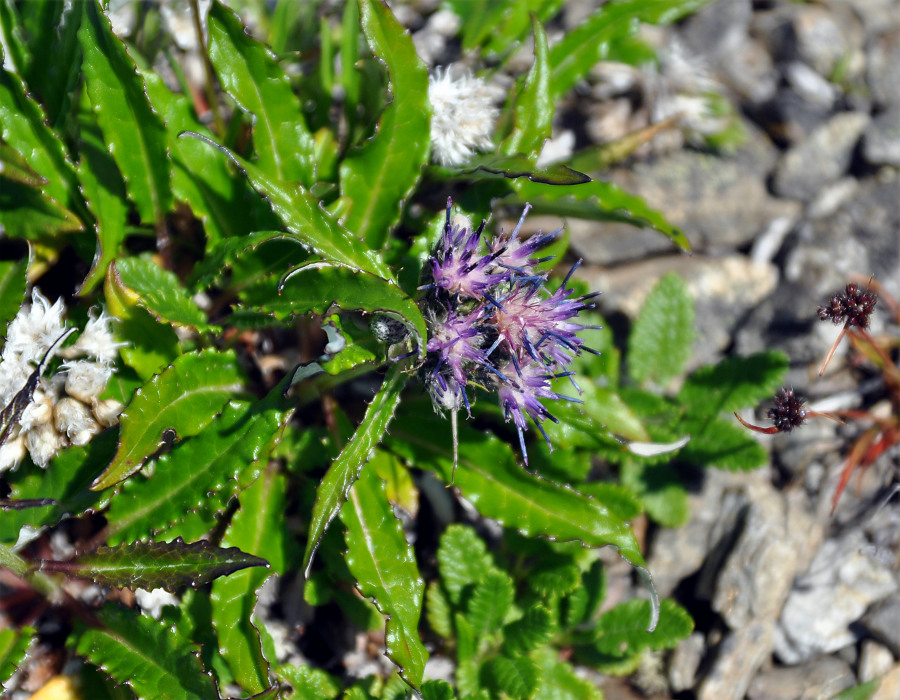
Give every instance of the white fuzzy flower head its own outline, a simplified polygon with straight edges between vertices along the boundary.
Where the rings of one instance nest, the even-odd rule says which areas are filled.
[[[438,68],[429,79],[428,97],[432,107],[431,136],[433,158],[440,164],[446,166],[463,165],[473,157],[478,150],[490,150],[493,146],[491,136],[498,113],[493,102],[492,92],[484,81],[466,72],[454,78],[451,70]]]
[[[63,363],[63,369],[67,371],[65,389],[67,394],[89,405],[105,390],[112,373],[111,366],[84,360]]]
[[[116,342],[110,330],[110,322],[114,319],[103,311],[98,315],[92,314],[85,326],[84,330],[75,342],[74,349],[99,361],[106,363],[114,362],[118,354],[118,349],[126,344]]]
[[[39,362],[50,347],[62,336],[66,329],[62,317],[66,309],[61,298],[52,304],[35,288],[32,292],[32,304],[27,307],[23,306],[8,327],[6,343],[3,348],[2,357],[4,363],[9,360],[24,362]]]

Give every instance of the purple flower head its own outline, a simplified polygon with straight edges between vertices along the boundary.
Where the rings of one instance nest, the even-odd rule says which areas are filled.
[[[484,364],[487,356],[481,346],[484,336],[484,331],[480,326],[483,306],[470,313],[461,316],[451,311],[442,321],[435,318],[430,321],[431,336],[427,342],[426,350],[430,353],[438,353],[440,357],[435,372],[445,365],[450,367],[454,378],[461,387],[466,387],[467,377],[463,364],[468,363]]]
[[[419,289],[433,288],[446,290],[451,297],[458,296],[469,298],[480,298],[487,289],[503,281],[509,274],[505,272],[492,273],[493,263],[491,255],[478,255],[479,242],[485,225],[485,221],[475,230],[451,225],[451,202],[448,198],[446,221],[441,238],[434,253],[431,266],[432,281]]]
[[[469,411],[467,389],[471,384],[496,393],[507,421],[512,421],[518,433],[523,457],[527,465],[524,433],[529,417],[550,444],[542,425],[545,420],[557,421],[542,402],[558,400],[579,401],[555,392],[550,380],[574,374],[564,370],[576,355],[589,350],[578,333],[593,326],[577,322],[577,315],[592,306],[593,294],[578,297],[566,286],[579,261],[553,293],[545,287],[547,276],[536,271],[537,251],[560,233],[538,234],[523,242],[519,236],[529,204],[511,232],[485,243],[486,253],[479,252],[485,221],[476,229],[451,225],[451,203],[448,199],[446,219],[441,236],[434,249],[430,265],[424,265],[421,304],[428,329],[425,360],[418,373],[438,412],[450,411],[454,437],[456,414],[463,405]]]
[[[569,375],[568,373],[550,374],[544,366],[536,362],[528,361],[527,357],[515,358],[499,370],[510,380],[500,384],[497,391],[499,400],[507,422],[512,419],[517,429],[524,461],[528,463],[523,432],[527,425],[526,415],[532,419],[551,448],[550,441],[542,426],[542,422],[546,419],[558,422],[541,403],[540,399],[579,401],[560,394],[551,388],[550,379]]]
[[[531,204],[526,204],[522,214],[514,229],[508,234],[501,233],[493,242],[487,243],[487,247],[495,265],[517,272],[524,276],[530,274],[529,268],[552,259],[553,256],[538,258],[534,257],[537,251],[545,246],[557,237],[563,228],[547,233],[537,233],[526,241],[519,240],[519,233],[527,214],[531,208]]]

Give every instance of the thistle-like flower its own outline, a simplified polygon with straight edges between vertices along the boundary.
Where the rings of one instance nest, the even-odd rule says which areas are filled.
[[[115,342],[109,329],[111,318],[104,313],[92,316],[73,346],[61,350],[62,343],[76,329],[68,329],[63,318],[66,309],[61,299],[52,304],[35,288],[30,305],[24,305],[9,325],[0,363],[0,473],[18,464],[27,452],[38,466],[45,467],[58,451],[69,445],[84,445],[103,428],[114,424],[122,407],[117,401],[99,399],[114,371],[113,361],[121,344]],[[47,365],[54,357],[66,358],[57,373],[47,378],[42,377]]]
[[[823,375],[840,342],[847,331],[855,327],[861,335],[866,336],[870,318],[877,302],[877,295],[867,288],[863,290],[856,284],[851,282],[847,284],[843,293],[837,293],[832,296],[828,305],[818,307],[817,312],[820,320],[825,321],[830,320],[835,324],[843,323],[844,325],[829,351],[818,372],[819,376]]]
[[[767,416],[773,422],[773,426],[765,427],[757,426],[746,422],[737,412],[733,413],[740,423],[753,431],[765,434],[787,433],[804,424],[808,417],[824,417],[839,423],[844,423],[841,419],[830,413],[813,410],[806,408],[804,400],[795,394],[793,389],[782,388],[776,394],[773,400],[775,405],[767,411]]]
[[[477,228],[453,224],[449,199],[444,229],[429,263],[424,266],[421,304],[429,331],[425,359],[418,374],[438,413],[449,410],[455,426],[456,413],[461,407],[470,408],[469,386],[476,386],[497,394],[506,419],[516,426],[524,461],[528,462],[524,433],[529,418],[551,444],[542,424],[547,420],[557,421],[544,405],[545,401],[578,399],[562,395],[552,388],[551,380],[572,375],[567,369],[573,358],[584,351],[593,352],[577,333],[593,326],[576,322],[579,312],[593,307],[591,294],[574,298],[567,285],[576,264],[556,290],[548,290],[546,274],[539,274],[534,266],[551,258],[538,258],[538,251],[556,237],[561,229],[522,241],[519,236],[529,205],[513,230],[490,241],[482,241],[485,221]]]
[[[429,78],[428,96],[432,107],[431,136],[433,159],[443,166],[457,166],[465,164],[479,151],[489,150],[494,146],[491,137],[498,112],[494,104],[490,89],[484,81],[466,72],[454,77],[450,68],[438,68]]]

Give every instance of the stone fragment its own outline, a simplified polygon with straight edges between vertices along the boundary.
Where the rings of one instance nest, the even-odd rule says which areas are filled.
[[[838,693],[856,684],[854,674],[848,663],[834,656],[822,656],[806,664],[789,667],[776,667],[760,673],[753,680],[747,694],[747,700],[814,700],[820,698],[832,698]]]

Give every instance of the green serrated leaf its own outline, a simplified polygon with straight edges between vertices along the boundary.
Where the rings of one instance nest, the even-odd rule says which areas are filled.
[[[514,657],[498,656],[485,663],[482,667],[480,675],[483,685],[496,694],[504,694],[509,697],[523,700],[534,696],[541,682],[541,672],[536,663],[527,657]]]
[[[146,310],[138,305],[139,299],[138,295],[124,285],[115,264],[107,268],[106,278],[104,282],[104,295],[110,314],[119,320],[113,327],[113,333],[117,342],[126,344],[119,351],[124,362],[135,371],[140,378],[147,381],[177,357],[179,352],[178,340],[173,327],[156,322]]]
[[[157,451],[163,433],[172,430],[177,438],[196,435],[221,411],[226,402],[242,389],[242,377],[235,355],[230,352],[221,353],[209,350],[180,356],[165,370],[136,392],[133,400],[120,417],[121,432],[119,446],[113,461],[91,486],[92,490],[102,490],[115,484],[140,469],[148,457]]]
[[[285,182],[296,181],[308,188],[315,180],[314,141],[303,120],[300,102],[292,90],[289,79],[266,46],[248,36],[237,14],[215,1],[210,9],[208,17],[209,35],[209,55],[223,88],[236,100],[242,109],[254,116],[254,144],[258,157],[257,165],[272,176]]]
[[[246,554],[235,547],[222,549],[205,540],[188,544],[179,538],[171,542],[140,542],[100,548],[90,553],[78,555],[73,559],[64,561],[39,560],[34,567],[44,572],[62,572],[69,576],[90,580],[102,586],[154,589],[161,588],[173,593],[187,586],[200,587],[218,578],[249,567],[269,566],[264,559]]]
[[[23,156],[31,169],[46,180],[41,192],[64,209],[70,209],[81,215],[85,209],[78,192],[74,168],[67,159],[63,143],[46,125],[45,116],[40,106],[28,96],[25,88],[18,76],[0,68],[0,132],[4,141],[12,146]],[[4,214],[2,220],[7,221]]]
[[[413,550],[406,541],[402,526],[394,515],[382,482],[371,465],[361,471],[359,478],[349,491],[349,497],[341,510],[341,518],[346,526],[347,565],[356,579],[360,593],[374,599],[375,605],[386,618],[385,636],[388,656],[400,669],[400,675],[415,688],[420,688],[428,654],[417,632],[423,597],[424,583],[419,575]]]
[[[17,182],[13,182],[0,178],[0,222],[8,236],[34,241],[52,239],[56,237],[59,245],[61,241],[58,237],[62,234],[73,233],[84,229],[84,224],[77,216],[43,191]]]
[[[19,311],[25,297],[27,263],[23,262],[1,260],[0,265],[0,337],[5,338],[7,327]]]
[[[577,541],[589,547],[615,546],[623,557],[637,567],[642,576],[649,577],[640,549],[630,527],[616,517],[603,505],[571,489],[559,486],[528,473],[518,466],[509,446],[492,435],[480,433],[463,425],[459,430],[459,462],[454,484],[483,516],[495,519],[505,526],[517,529],[526,536],[543,535],[562,542]],[[434,470],[449,484],[454,458],[449,441],[445,444],[433,438],[446,428],[439,419],[421,410],[413,419],[407,413],[398,419],[392,430],[390,446],[418,466]]]
[[[122,176],[109,152],[97,125],[82,118],[80,125],[80,161],[78,167],[78,174],[86,204],[94,217],[94,229],[97,236],[97,250],[90,271],[82,284],[80,293],[85,294],[104,279],[108,266],[118,253],[125,239],[128,208]]]
[[[350,488],[371,454],[373,448],[381,441],[399,403],[406,377],[399,363],[391,367],[379,392],[370,404],[362,421],[351,440],[331,466],[317,489],[316,501],[313,508],[304,560],[305,574],[309,575],[312,558],[329,523],[337,516],[348,496]]]
[[[585,439],[599,439],[603,434],[614,435],[630,440],[648,441],[650,438],[641,420],[613,389],[599,387],[593,382],[582,385],[582,393],[579,397],[584,403],[562,402],[553,410],[553,414],[561,423],[547,426],[546,430],[552,444],[564,447],[570,444],[585,444]]]
[[[538,18],[532,15],[532,22],[534,37],[534,62],[522,85],[520,92],[515,96],[514,121],[513,131],[501,146],[501,150],[505,155],[524,154],[531,163],[536,162],[545,141],[550,138],[554,106],[550,91],[550,76],[549,51],[546,33]]]
[[[153,111],[144,90],[144,84],[124,46],[112,31],[109,20],[96,0],[81,4],[84,12],[78,35],[84,55],[83,68],[87,90],[95,114],[111,153],[125,179],[127,191],[144,223],[160,223],[173,204],[165,127],[160,116]]]
[[[526,654],[548,641],[552,635],[554,627],[554,623],[552,615],[548,609],[539,605],[527,607],[521,618],[505,626],[503,630],[504,644],[504,649],[511,654],[520,655]]]
[[[528,156],[516,153],[512,155],[490,154],[476,156],[467,161],[465,165],[457,167],[447,166],[430,166],[429,171],[448,179],[472,179],[471,175],[477,173],[479,181],[486,179],[483,173],[505,179],[525,178],[531,181],[551,185],[568,185],[581,184],[592,181],[590,177],[565,165],[553,164],[538,168]]]
[[[679,459],[692,463],[736,471],[746,471],[758,468],[766,464],[769,458],[768,451],[752,438],[750,432],[738,425],[734,419],[706,418],[704,419],[689,419],[683,423],[684,429],[691,434],[691,441],[679,452]]]
[[[140,697],[159,697],[159,690],[165,687],[168,700],[214,700],[220,697],[214,680],[202,667],[196,648],[166,623],[113,605],[108,605],[94,613],[103,627],[81,629],[74,636],[75,652],[106,672],[116,681],[129,687]]]
[[[660,609],[659,623],[653,632],[647,632],[645,623],[650,604],[648,601],[634,599],[621,604],[602,614],[597,622],[595,648],[604,654],[620,657],[626,657],[647,649],[658,650],[674,648],[693,631],[694,623],[686,610],[670,599],[663,600]]]
[[[499,630],[507,615],[513,603],[515,591],[513,582],[509,575],[501,570],[490,571],[475,584],[470,598],[467,605],[467,618],[471,625],[474,633],[480,637],[490,631]]]
[[[445,531],[441,538],[437,554],[441,582],[448,593],[450,601],[455,605],[460,605],[464,588],[474,584],[490,573],[497,571],[484,542],[470,527],[452,523]]]
[[[229,500],[255,480],[292,413],[288,401],[281,396],[285,385],[279,383],[265,399],[255,404],[230,401],[217,419],[197,436],[184,441],[154,462],[152,478],[128,480],[113,501],[107,515],[109,541],[113,543],[142,538],[153,532],[163,532],[166,538],[181,536],[189,540],[198,539],[212,528],[218,513],[224,510]]]
[[[334,700],[340,694],[341,686],[337,680],[321,669],[308,666],[288,665],[282,665],[275,670],[278,678],[292,687],[294,691],[293,700]]]
[[[419,339],[418,346],[424,348],[427,331],[424,319],[415,302],[396,283],[366,272],[335,266],[320,262],[312,262],[296,268],[286,279],[277,298],[257,299],[252,296],[247,298],[247,302],[282,317],[290,313],[302,314],[311,312],[323,315],[333,306],[348,310],[362,310],[370,312],[392,312],[401,316],[413,327]]]
[[[181,136],[194,136],[213,146],[226,155],[248,178],[255,190],[268,199],[273,210],[296,240],[329,261],[370,272],[390,280],[390,272],[379,256],[361,246],[343,226],[325,211],[315,199],[303,188],[294,184],[277,180],[261,169],[228,149],[201,135],[186,133]]]
[[[268,571],[257,569],[215,581],[212,587],[211,598],[213,604],[212,621],[218,636],[221,653],[228,663],[238,683],[249,693],[260,693],[269,687],[269,663],[263,654],[258,631],[251,617],[257,602],[257,592],[269,575]],[[276,573],[283,574],[286,567],[285,560],[286,532],[281,520],[286,509],[286,478],[271,465],[252,486],[240,495],[240,508],[233,518],[222,543],[238,547],[267,559]]]
[[[546,597],[564,595],[571,592],[578,586],[580,579],[580,571],[576,565],[568,563],[551,563],[538,564],[528,577],[528,586],[538,594]]]
[[[452,686],[444,680],[430,680],[423,683],[421,690],[423,700],[453,700],[455,696]]]
[[[205,313],[200,309],[182,286],[176,275],[170,271],[165,270],[148,258],[127,257],[117,260],[115,264],[122,284],[138,295],[138,304],[147,309],[158,321],[189,326],[202,330],[213,329],[207,322]]]
[[[744,357],[728,357],[713,366],[705,366],[688,376],[678,395],[678,401],[690,407],[689,414],[697,420],[719,416],[722,412],[732,412],[771,396],[781,384],[789,364],[788,356],[779,351],[767,351]]]
[[[580,587],[576,589],[564,599],[561,617],[562,623],[566,628],[571,628],[590,621],[596,613],[605,596],[606,588],[606,580],[605,569],[602,562],[595,560],[586,571],[582,574]]]
[[[0,689],[5,688],[6,683],[26,660],[28,650],[36,635],[36,629],[27,626],[18,630],[8,627],[0,631]]]
[[[603,692],[590,680],[579,676],[570,664],[560,660],[557,653],[550,649],[546,649],[531,657],[537,662],[542,676],[542,683],[533,700],[603,700]]]
[[[599,61],[605,59],[612,43],[627,38],[637,31],[639,21],[657,24],[667,24],[707,4],[711,0],[661,0],[651,3],[641,0],[620,0],[602,6],[589,18],[564,36],[550,51],[550,62],[552,69],[550,84],[550,98],[555,102],[592,68]]]
[[[451,639],[453,635],[453,627],[452,612],[449,601],[437,580],[428,585],[426,592],[426,618],[431,628],[438,634],[446,639]]]
[[[684,251],[690,251],[690,243],[682,231],[668,222],[664,215],[648,206],[641,197],[627,193],[613,183],[596,180],[570,187],[556,187],[517,178],[512,184],[522,202],[528,201],[533,205],[536,213],[598,221],[618,221],[642,228],[650,228],[663,234]]]
[[[652,289],[632,328],[628,345],[628,371],[632,380],[639,384],[651,380],[662,385],[679,374],[690,357],[694,335],[694,304],[684,280],[674,273],[667,273]]]
[[[347,228],[363,239],[370,248],[377,250],[383,247],[391,230],[399,220],[403,204],[419,180],[430,146],[430,110],[427,98],[427,70],[417,55],[409,33],[395,18],[387,6],[378,0],[359,0],[360,18],[363,31],[372,53],[387,66],[392,100],[382,113],[377,132],[360,150],[350,153],[340,165],[341,193],[353,203],[345,221]]]

